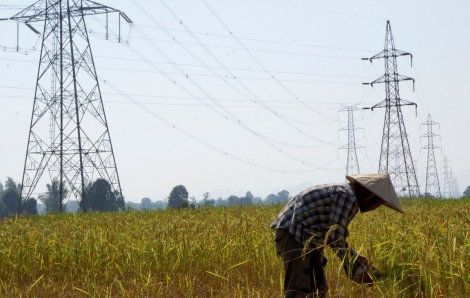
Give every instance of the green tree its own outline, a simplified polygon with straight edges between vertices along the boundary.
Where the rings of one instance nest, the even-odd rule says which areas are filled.
[[[47,191],[45,195],[43,195],[39,196],[39,200],[43,202],[46,208],[46,212],[49,213],[55,213],[59,212],[60,206],[60,184],[58,180],[57,179],[53,179],[52,183],[46,185]],[[64,186],[63,191],[63,198],[67,197],[68,190]],[[61,211],[65,211],[65,206],[62,206],[63,210]]]
[[[189,206],[188,197],[188,192],[185,187],[185,186],[181,185],[178,185],[173,188],[168,199],[168,203],[171,208],[185,208]]]
[[[470,197],[470,187],[469,185],[463,193],[463,196],[466,197]]]
[[[111,186],[107,180],[100,178],[95,181],[92,185],[89,185],[85,191],[86,197],[86,210],[91,212],[96,211],[107,212],[111,212],[118,211],[119,209],[118,201],[119,195],[117,192],[113,192]],[[85,210],[84,206],[85,200],[81,199],[80,203],[81,210]]]
[[[7,210],[5,205],[1,199],[0,200],[0,218],[2,218],[6,216],[7,214]]]
[[[242,197],[240,198],[240,202],[243,206],[247,206],[251,204],[252,204],[252,202],[254,198],[254,197],[250,191],[248,191],[245,196],[246,197]]]
[[[285,202],[289,201],[291,197],[290,198],[289,193],[287,190],[283,190],[277,194],[278,200],[278,202]]]
[[[215,200],[210,198],[210,194],[209,192],[205,192],[203,195],[202,206],[207,207],[213,207],[215,203]]]
[[[18,193],[21,188],[21,184],[16,184],[16,182],[10,177],[8,177],[6,182],[5,185],[5,191],[8,190],[13,190]]]
[[[231,196],[227,198],[228,206],[232,206],[237,204],[240,203],[240,198],[234,195],[231,195]]]
[[[38,214],[37,205],[37,201],[35,198],[31,198],[25,202],[22,213],[28,215],[36,215]]]
[[[143,209],[149,209],[147,210],[153,209],[153,204],[151,200],[149,199],[151,198],[146,197],[141,200],[140,208]]]
[[[2,200],[4,205],[6,209],[6,215],[15,214],[16,214],[18,207],[18,206],[20,199],[19,193],[12,189],[7,189],[2,197]]]
[[[15,183],[15,182],[12,178],[8,177],[6,182],[5,184],[5,188],[2,192],[1,200],[3,204],[3,216],[7,216],[11,214],[16,214],[20,200],[19,190],[21,186],[20,185]]]
[[[278,199],[277,195],[273,194],[269,194],[265,199],[266,204],[274,204],[278,203]]]

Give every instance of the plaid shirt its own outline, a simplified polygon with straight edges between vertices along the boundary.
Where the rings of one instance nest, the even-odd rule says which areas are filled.
[[[358,211],[358,206],[354,192],[349,184],[327,184],[308,188],[290,200],[275,220],[271,223],[270,227],[274,229],[287,229],[291,234],[295,236],[296,241],[304,245],[308,242],[309,248],[313,249],[316,245],[315,244],[322,246],[329,230],[333,228],[327,240],[327,244],[333,249],[340,258],[343,258],[349,246],[346,240],[349,234],[347,227]],[[347,272],[352,278],[362,273],[367,267],[359,262],[354,262],[356,252],[351,249],[352,257],[352,272],[345,268]]]

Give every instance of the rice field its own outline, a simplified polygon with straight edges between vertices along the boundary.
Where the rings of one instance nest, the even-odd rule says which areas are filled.
[[[282,297],[283,264],[276,255],[273,242],[273,232],[268,225],[284,206],[279,206],[216,208],[189,210],[174,210],[101,214],[63,214],[4,220],[0,222],[0,297]],[[326,269],[330,288],[330,297],[470,297],[470,200],[404,200],[405,217],[383,206],[372,212],[357,215],[350,226],[349,244],[369,259],[383,275],[372,288],[356,285],[347,279],[339,262],[330,249],[325,250],[329,261]]]

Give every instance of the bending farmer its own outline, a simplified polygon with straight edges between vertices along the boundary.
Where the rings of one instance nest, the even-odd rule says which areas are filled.
[[[346,177],[350,183],[342,184],[329,184],[316,186],[305,190],[290,200],[275,220],[271,223],[271,228],[276,230],[276,248],[284,263],[285,274],[284,285],[284,297],[325,297],[328,290],[328,286],[324,272],[324,267],[327,261],[322,251],[325,243],[333,249],[338,257],[344,260],[344,268],[348,276],[357,283],[372,284],[367,258],[359,254],[350,248],[346,240],[349,234],[347,227],[359,210],[363,213],[384,205],[397,211],[403,213],[397,196],[388,174],[375,174],[373,175],[352,175]]]

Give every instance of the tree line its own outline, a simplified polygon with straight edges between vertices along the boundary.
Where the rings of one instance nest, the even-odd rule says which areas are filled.
[[[216,198],[212,198],[209,192],[204,193],[202,201],[197,201],[195,197],[190,197],[186,187],[182,185],[177,185],[172,190],[166,200],[154,201],[147,197],[143,198],[140,203],[126,202],[126,208],[133,210],[153,210],[171,208],[175,209],[188,208],[204,208],[220,206],[228,207],[233,206],[264,205],[280,204],[285,203],[292,198],[287,190],[283,190],[275,194],[270,194],[264,198],[258,197],[254,197],[250,190],[246,192],[245,196],[240,197],[232,195],[225,199],[220,197]],[[97,179],[95,182],[91,183],[86,187],[87,201],[87,210],[91,212],[97,211],[102,212],[113,212],[119,210],[118,200],[119,194],[112,191],[109,182],[103,179]],[[46,192],[38,196],[38,199],[34,198],[27,200],[23,206],[22,210],[22,214],[27,215],[34,215],[38,214],[38,200],[42,203],[44,213],[58,213],[60,210],[60,186],[58,180],[53,180],[51,183],[46,185]],[[20,197],[21,184],[16,183],[12,178],[8,177],[4,185],[0,181],[0,218],[8,217],[17,213]],[[80,212],[83,208],[84,201],[75,201],[71,200],[62,209],[67,212]],[[464,197],[470,197],[470,186],[463,192]],[[67,197],[69,190],[66,188],[63,189],[63,197]]]
[[[221,198],[212,198],[209,192],[204,192],[202,201],[197,201],[195,197],[189,197],[189,193],[184,185],[177,185],[172,190],[166,202],[158,201],[153,203],[149,198],[143,198],[140,204],[140,209],[164,209],[168,207],[173,209],[188,208],[200,208],[222,206],[228,207],[233,206],[246,206],[254,204],[255,205],[267,205],[284,203],[292,198],[287,190],[283,190],[275,194],[269,194],[266,198],[254,197],[250,191],[246,192],[245,196],[240,197],[232,195],[225,199]]]
[[[113,192],[110,183],[104,179],[98,179],[85,187],[87,211],[113,212],[119,210],[118,200],[119,196],[118,192]],[[58,180],[53,180],[51,183],[46,185],[46,192],[37,196],[37,198],[31,198],[25,202],[21,209],[21,214],[28,215],[34,215],[38,214],[38,201],[42,202],[45,213],[59,213],[61,206],[60,201],[60,184]],[[8,177],[4,186],[0,181],[0,218],[8,217],[17,213],[20,199],[21,184],[17,184],[12,178]],[[77,212],[84,209],[85,200],[71,201],[62,206],[62,211]],[[62,191],[62,197],[68,197],[69,191],[65,186]]]

